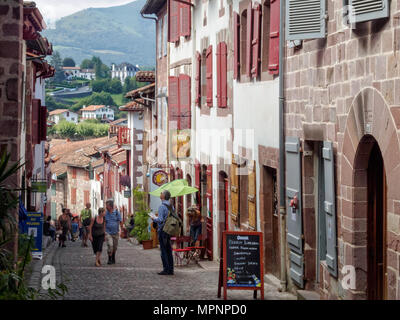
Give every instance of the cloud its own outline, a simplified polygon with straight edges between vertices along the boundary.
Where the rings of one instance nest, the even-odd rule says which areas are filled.
[[[87,8],[94,7],[109,7],[127,4],[128,3],[133,2],[133,0],[35,0],[36,4],[43,16],[45,20],[48,24],[53,25],[56,20]]]

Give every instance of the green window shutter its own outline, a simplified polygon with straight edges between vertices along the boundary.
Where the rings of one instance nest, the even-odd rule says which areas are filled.
[[[51,194],[52,196],[56,196],[56,185],[54,182],[51,187]]]
[[[350,22],[353,23],[368,21],[383,18],[389,17],[390,11],[389,4],[389,0],[349,0],[349,6]]]
[[[55,202],[51,202],[51,218],[52,220],[56,220],[57,218],[57,211],[56,213],[57,204]]]
[[[298,40],[322,38],[326,38],[326,0],[288,0],[286,8],[286,40]]]
[[[324,172],[324,198],[323,209],[325,214],[326,232],[326,261],[329,271],[333,276],[337,277],[338,270],[337,255],[336,223],[335,190],[335,177],[334,160],[332,142],[324,142],[322,152]]]

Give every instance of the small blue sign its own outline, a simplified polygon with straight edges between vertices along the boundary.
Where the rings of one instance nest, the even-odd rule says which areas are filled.
[[[42,255],[42,247],[43,225],[43,213],[39,212],[27,212],[27,219],[25,223],[25,227],[24,234],[25,232],[28,236],[33,235],[34,239],[34,247],[32,250],[32,257],[36,257],[41,259]]]

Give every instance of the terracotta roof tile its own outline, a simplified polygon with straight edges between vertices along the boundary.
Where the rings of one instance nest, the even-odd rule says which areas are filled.
[[[122,111],[144,111],[144,106],[135,101],[132,101],[126,104],[126,105],[119,108]],[[144,103],[144,100],[142,99],[138,99],[138,101]]]
[[[154,93],[155,91],[155,83],[153,83],[140,88],[139,88],[129,92],[125,95],[126,98],[130,98],[134,99],[135,98],[140,98],[140,93]]]
[[[155,82],[155,72],[153,71],[138,71],[136,74],[136,80],[140,82]]]
[[[95,111],[99,109],[107,107],[104,105],[91,105],[87,107],[81,109],[81,111]]]

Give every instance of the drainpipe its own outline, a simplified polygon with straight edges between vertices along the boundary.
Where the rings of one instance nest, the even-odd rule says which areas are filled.
[[[280,269],[281,277],[281,285],[280,292],[287,292],[286,269],[286,209],[285,178],[285,146],[284,117],[284,69],[285,47],[285,0],[280,0],[280,29],[279,64],[279,137],[279,170],[280,192],[280,239],[281,271]]]

